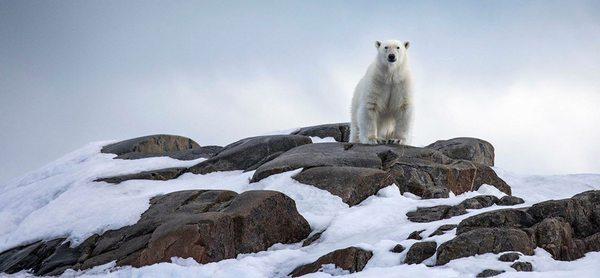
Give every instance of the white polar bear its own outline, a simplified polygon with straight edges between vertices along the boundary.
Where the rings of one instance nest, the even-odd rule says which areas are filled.
[[[351,119],[350,142],[368,144],[388,143],[401,144],[406,142],[412,115],[411,92],[411,74],[408,64],[407,50],[409,46],[409,42],[402,43],[395,40],[390,40],[384,42],[376,41],[375,45],[378,51],[376,59],[369,67],[365,75],[359,82],[354,92],[351,110]]]

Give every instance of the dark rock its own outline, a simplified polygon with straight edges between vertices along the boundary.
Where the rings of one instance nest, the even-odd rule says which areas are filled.
[[[446,232],[456,228],[458,226],[454,224],[445,224],[447,225],[443,225],[437,228],[433,233],[428,236],[430,237],[435,236],[442,235]]]
[[[310,168],[326,166],[345,167],[344,166],[380,169],[389,172],[394,178],[402,193],[409,192],[425,198],[437,198],[448,197],[450,190],[456,194],[461,194],[467,191],[476,190],[483,184],[489,184],[510,195],[510,187],[496,175],[494,171],[488,166],[462,160],[453,160],[437,151],[430,149],[399,145],[368,145],[344,143],[320,143],[300,146],[286,152],[274,159],[258,167],[251,181],[256,182],[271,175],[302,168]]]
[[[348,142],[350,130],[349,123],[338,123],[334,124],[328,124],[306,127],[301,128],[291,134],[298,135],[308,136],[315,137],[324,138],[328,137],[332,137],[338,142]]]
[[[321,231],[316,233],[304,240],[302,246],[305,247],[310,245],[316,241],[320,239],[321,236],[324,231]]]
[[[528,255],[533,255],[535,246],[528,235],[522,230],[510,228],[481,228],[460,234],[457,237],[440,245],[437,251],[437,265],[443,265],[454,259],[471,256],[479,254],[492,253],[497,253],[509,251],[516,251]]]
[[[508,262],[513,262],[519,259],[521,255],[518,253],[514,252],[511,252],[503,254],[498,258],[499,261]]]
[[[312,143],[309,137],[297,135],[276,135],[272,136],[263,136],[247,138],[236,142],[224,147],[219,153],[209,159],[191,167],[188,171],[197,174],[205,174],[218,171],[247,170],[252,170],[269,161],[286,151],[299,146]]]
[[[503,209],[482,213],[465,219],[460,222],[457,229],[457,235],[480,228],[526,228],[531,226],[535,223],[534,220],[526,211],[513,209]]]
[[[399,244],[395,245],[390,251],[390,252],[397,253],[402,253],[405,249],[405,247],[403,245]]]
[[[477,275],[476,277],[478,278],[491,277],[499,275],[505,272],[504,270],[497,270],[487,269],[485,270],[484,270],[478,274]]]
[[[494,147],[489,142],[475,138],[461,137],[463,138],[457,138],[446,140],[441,140],[429,145],[426,147],[440,151],[450,158],[458,159],[462,159],[485,165],[490,166],[494,166]]]
[[[498,198],[492,195],[481,195],[479,196],[473,197],[465,200],[458,205],[459,206],[465,209],[479,209],[492,206],[500,201]]]
[[[521,204],[523,204],[525,201],[521,198],[514,196],[504,196],[495,204],[502,206],[511,206]]]
[[[407,239],[421,240],[423,239],[421,235],[420,234],[424,231],[426,230],[420,230],[418,231],[414,231],[409,235]]]
[[[141,172],[140,173],[130,174],[119,176],[110,177],[97,179],[96,182],[105,182],[109,183],[116,184],[129,180],[166,180],[175,179],[181,175],[185,172],[187,168],[169,168],[165,169],[161,169]]]
[[[368,197],[376,194],[381,189],[394,183],[394,179],[386,172],[378,169],[355,167],[317,167],[307,169],[292,177],[296,180],[304,184],[312,185],[316,187],[327,191],[334,195],[341,197],[344,202],[351,206],[357,205]]]
[[[211,145],[213,146],[205,146],[171,153],[167,156],[180,160],[193,160],[201,158],[209,158],[215,155],[220,152],[224,148],[221,146],[217,146]]]
[[[586,251],[586,247],[583,241],[574,238],[573,234],[573,230],[569,224],[563,218],[557,217],[553,217],[545,219],[534,226],[536,244],[550,253],[555,260],[571,261],[583,257]]]
[[[406,214],[409,220],[413,222],[423,223],[426,222],[431,222],[449,218],[467,213],[463,208],[454,206],[444,205],[438,205],[440,206],[428,207],[420,207],[415,211],[411,211]]]
[[[584,238],[583,241],[586,247],[587,252],[595,252],[600,251],[600,233],[598,233],[591,236]]]
[[[294,277],[296,277],[316,272],[325,264],[333,264],[337,267],[348,271],[351,273],[362,271],[373,254],[372,252],[356,247],[348,247],[348,248],[337,250],[327,254],[321,257],[312,263],[300,266],[295,269],[288,275]]]
[[[425,260],[431,257],[436,253],[437,243],[433,241],[429,242],[418,242],[412,245],[409,249],[406,256],[405,263],[408,264],[420,264]]]
[[[529,262],[516,262],[511,265],[511,267],[514,269],[519,272],[529,272],[533,271],[533,267],[531,263]]]
[[[171,135],[157,134],[159,135],[153,135],[135,138],[115,143],[105,146],[101,150],[102,153],[109,153],[116,154],[118,159],[135,159],[151,157],[168,156],[169,154],[201,147],[196,142],[186,137]]]
[[[3,271],[18,271],[32,268],[35,274],[57,275],[66,269],[85,269],[115,261],[118,266],[127,265],[138,267],[163,262],[169,262],[171,257],[192,258],[201,263],[214,262],[225,259],[233,258],[242,253],[252,253],[265,250],[276,243],[294,243],[306,238],[311,231],[307,222],[297,211],[293,200],[281,193],[273,191],[248,191],[240,194],[230,191],[208,190],[191,190],[175,192],[152,198],[150,208],[144,213],[136,224],[107,232],[99,236],[91,237],[79,246],[72,248],[64,244],[57,248],[62,238],[52,244],[32,245],[0,254],[0,263]]]

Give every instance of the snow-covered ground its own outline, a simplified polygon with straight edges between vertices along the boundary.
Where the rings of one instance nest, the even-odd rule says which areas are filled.
[[[93,182],[97,178],[169,167],[191,166],[203,160],[181,161],[166,157],[135,160],[113,160],[114,155],[100,153],[101,146],[111,142],[101,142],[91,144],[21,178],[0,186],[0,252],[12,247],[42,239],[67,237],[76,245],[92,234],[133,224],[149,206],[151,196],[187,189],[225,189],[241,192],[248,190],[265,189],[280,191],[294,199],[300,212],[315,231],[325,230],[319,241],[303,248],[300,243],[287,245],[277,244],[263,252],[241,255],[234,259],[201,265],[191,259],[173,258],[172,263],[163,263],[140,268],[124,267],[117,268],[110,264],[82,272],[68,271],[63,276],[166,277],[283,277],[299,265],[311,262],[330,251],[355,245],[373,251],[374,255],[362,272],[348,275],[354,277],[472,277],[484,269],[489,268],[506,270],[502,277],[524,276],[531,277],[564,277],[568,276],[595,277],[600,273],[600,252],[586,254],[584,258],[571,262],[554,261],[548,253],[538,248],[534,256],[525,256],[521,259],[533,263],[535,273],[517,273],[506,263],[497,261],[498,255],[488,254],[455,260],[444,266],[434,267],[401,264],[407,251],[397,254],[388,251],[399,242],[408,248],[417,241],[405,239],[412,231],[425,229],[422,235],[427,236],[442,224],[456,224],[466,217],[498,208],[494,206],[449,219],[428,223],[412,223],[404,215],[418,206],[429,206],[443,204],[456,204],[467,198],[482,194],[504,195],[492,186],[484,186],[477,192],[471,192],[445,199],[421,200],[410,194],[401,195],[397,187],[393,184],[354,207],[348,207],[340,198],[320,189],[294,181],[291,176],[299,170],[272,176],[257,183],[248,183],[253,172],[221,172],[204,175],[185,174],[177,179],[168,181],[130,180],[117,185]],[[545,176],[522,176],[500,169],[495,170],[513,188],[513,195],[521,197],[527,202],[519,206],[527,206],[544,200],[566,198],[584,191],[600,188],[600,174]],[[325,272],[311,274],[306,277],[328,277],[345,273],[338,269],[326,268]],[[440,244],[455,236],[454,230],[431,238]],[[434,265],[434,257],[424,263]],[[12,276],[28,276],[22,272]],[[333,141],[329,138],[318,141]]]

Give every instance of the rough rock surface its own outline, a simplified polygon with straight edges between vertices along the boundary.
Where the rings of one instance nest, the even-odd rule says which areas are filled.
[[[316,233],[304,240],[302,246],[305,247],[310,245],[320,239],[320,238],[324,231],[321,231]]]
[[[390,252],[397,253],[402,253],[405,249],[405,247],[403,245],[399,244],[395,245],[390,251]]]
[[[478,274],[477,275],[476,277],[479,278],[491,277],[499,275],[505,272],[504,270],[499,270],[487,269],[485,270],[484,270]]]
[[[600,251],[600,190],[582,192],[568,199],[546,201],[536,204],[529,208],[515,209],[503,209],[484,213],[467,218],[460,222],[457,229],[457,237],[441,245],[438,251],[438,264],[444,264],[453,259],[490,252],[495,253],[506,251],[517,251],[530,256],[533,247],[541,247],[550,253],[554,259],[568,261],[582,258],[586,252]]]
[[[521,254],[514,252],[511,252],[503,254],[498,258],[499,261],[508,262],[513,262],[519,259],[521,255]]]
[[[115,143],[105,146],[101,150],[102,153],[109,153],[116,154],[118,159],[135,159],[162,156],[168,156],[170,154],[201,147],[197,143],[190,139],[185,137],[172,135],[159,134],[157,135],[153,135],[135,138]]]
[[[379,169],[388,172],[392,176],[402,192],[410,192],[424,198],[447,198],[450,191],[459,194],[469,191],[476,190],[483,184],[489,184],[510,195],[510,187],[496,175],[490,167],[469,161],[452,159],[435,150],[408,146],[390,145],[368,145],[344,143],[321,143],[303,145],[290,150],[258,167],[252,178],[252,182],[257,182],[271,175],[302,168],[306,169],[318,167],[355,167]]]
[[[425,260],[431,257],[436,253],[437,243],[433,241],[428,241],[426,242],[418,242],[412,245],[409,249],[406,256],[405,263],[408,264],[420,264]]]
[[[348,142],[349,140],[350,127],[349,123],[337,123],[335,124],[326,124],[300,128],[292,133],[294,135],[301,135],[321,138],[332,137],[338,142]]]
[[[462,137],[446,140],[441,140],[427,146],[426,148],[434,149],[440,151],[451,158],[468,160],[474,162],[489,166],[494,166],[494,147],[489,142],[475,138]]]
[[[445,224],[447,225],[443,225],[437,228],[433,233],[428,236],[430,237],[435,236],[442,235],[446,232],[456,228],[458,226],[454,224]]]
[[[35,274],[54,275],[62,273],[66,269],[86,269],[113,261],[120,265],[131,265],[136,267],[170,261],[170,257],[192,258],[201,263],[213,262],[234,257],[242,253],[251,253],[265,250],[276,243],[291,243],[298,242],[307,237],[310,232],[309,224],[297,211],[293,200],[281,193],[273,191],[248,191],[240,194],[230,191],[208,190],[190,190],[171,193],[153,198],[150,207],[136,224],[107,232],[89,238],[79,246],[72,248],[61,239],[47,242],[40,242],[6,251],[0,254],[0,272],[11,273],[25,269],[32,269]]]
[[[102,178],[95,180],[97,182],[105,182],[109,183],[116,184],[129,180],[168,180],[177,178],[187,170],[187,168],[168,168],[164,169],[161,169],[141,172],[139,173],[110,177]]]
[[[205,174],[220,171],[242,170],[247,171],[253,170],[265,163],[275,158],[285,152],[295,147],[313,143],[309,137],[298,135],[275,135],[271,136],[260,136],[243,139],[224,147],[221,151],[214,156],[194,166],[190,167],[189,172],[196,174]]]
[[[533,267],[531,263],[529,262],[516,262],[511,265],[511,267],[514,269],[519,272],[529,272],[533,271]]]
[[[407,239],[421,240],[423,239],[421,235],[422,232],[426,230],[417,230],[419,231],[414,231],[410,234],[409,235]]]
[[[348,248],[337,250],[327,254],[321,257],[312,263],[300,266],[295,269],[288,275],[294,277],[296,277],[316,272],[325,264],[333,264],[337,267],[348,271],[351,273],[362,271],[369,260],[374,254],[370,251],[355,247],[348,247]]]
[[[370,196],[374,195],[381,189],[394,183],[393,177],[386,172],[378,169],[357,167],[316,167],[306,169],[292,178],[304,184],[312,185],[316,187],[327,191],[334,195],[341,197],[344,202],[351,206],[358,204]]]
[[[437,251],[437,265],[443,265],[454,259],[471,256],[479,254],[492,253],[498,253],[508,251],[517,251],[527,255],[533,255],[535,246],[526,233],[522,230],[510,228],[482,228],[460,234],[455,238],[440,245]]]

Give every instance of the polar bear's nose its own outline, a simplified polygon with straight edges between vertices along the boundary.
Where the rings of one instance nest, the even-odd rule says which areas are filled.
[[[396,57],[395,54],[389,54],[388,57],[388,61],[390,62],[394,62],[396,61]]]

